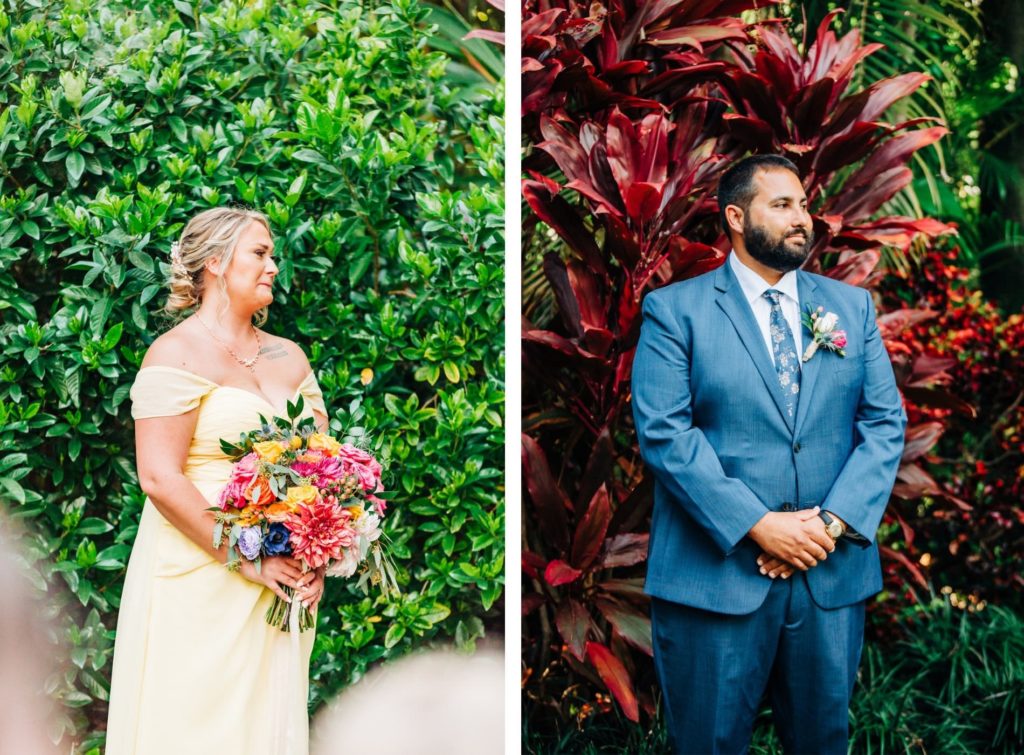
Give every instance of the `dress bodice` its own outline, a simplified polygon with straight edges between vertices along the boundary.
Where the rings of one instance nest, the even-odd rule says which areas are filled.
[[[231,460],[220,448],[220,439],[237,442],[239,435],[259,427],[261,414],[266,419],[283,414],[263,396],[243,388],[220,385],[192,372],[172,367],[156,366],[141,368],[131,389],[132,415],[135,420],[157,417],[180,415],[198,408],[197,420],[184,472],[207,496],[210,492],[202,483],[223,484],[230,472]],[[292,402],[301,395],[304,400],[303,416],[311,416],[314,410],[326,415],[324,400],[314,375],[311,371],[303,380],[291,398]]]

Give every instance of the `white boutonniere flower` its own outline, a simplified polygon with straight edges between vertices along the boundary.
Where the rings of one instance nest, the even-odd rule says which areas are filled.
[[[846,332],[842,330],[837,330],[838,316],[832,312],[825,312],[822,306],[816,308],[809,306],[802,316],[803,325],[810,331],[813,340],[808,346],[802,357],[802,361],[806,362],[812,358],[820,347],[838,354],[841,358],[845,358],[845,347],[847,343]]]

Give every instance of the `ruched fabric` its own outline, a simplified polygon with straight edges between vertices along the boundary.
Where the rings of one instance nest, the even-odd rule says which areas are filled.
[[[147,497],[131,555],[120,604],[115,644],[106,755],[308,755],[308,667],[315,631],[302,632],[295,647],[289,634],[267,625],[264,616],[274,597],[272,592],[228,570],[166,520]],[[220,439],[236,441],[240,434],[258,426],[260,414],[267,418],[281,413],[260,395],[241,388],[219,385],[190,372],[170,367],[149,367],[141,369],[131,390],[133,419],[180,415],[198,408],[196,425],[184,471],[211,507],[228,478],[232,462],[220,449]],[[314,409],[326,415],[322,393],[311,372],[294,393],[304,399],[303,416],[310,416]]]

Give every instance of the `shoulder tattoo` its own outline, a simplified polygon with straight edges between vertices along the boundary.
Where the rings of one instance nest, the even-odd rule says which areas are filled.
[[[276,342],[260,349],[259,354],[265,358],[272,360],[288,357],[288,351],[280,342]]]

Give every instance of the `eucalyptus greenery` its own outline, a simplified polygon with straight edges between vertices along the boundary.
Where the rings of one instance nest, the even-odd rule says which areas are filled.
[[[0,495],[29,532],[20,545],[38,588],[48,593],[57,633],[70,658],[46,690],[64,706],[53,735],[94,753],[102,744],[118,600],[144,496],[136,478],[128,389],[151,340],[172,324],[162,313],[171,244],[190,216],[208,207],[240,202],[264,211],[272,221],[281,270],[268,328],[305,347],[331,411],[331,434],[367,447],[394,469],[388,527],[403,594],[393,602],[335,586],[322,605],[313,660],[311,707],[359,677],[370,664],[430,642],[453,642],[467,650],[500,627],[503,577],[502,98],[501,85],[463,89],[446,76],[448,56],[432,48],[427,10],[414,0],[373,3],[333,0],[123,2],[10,0],[0,14]]]

